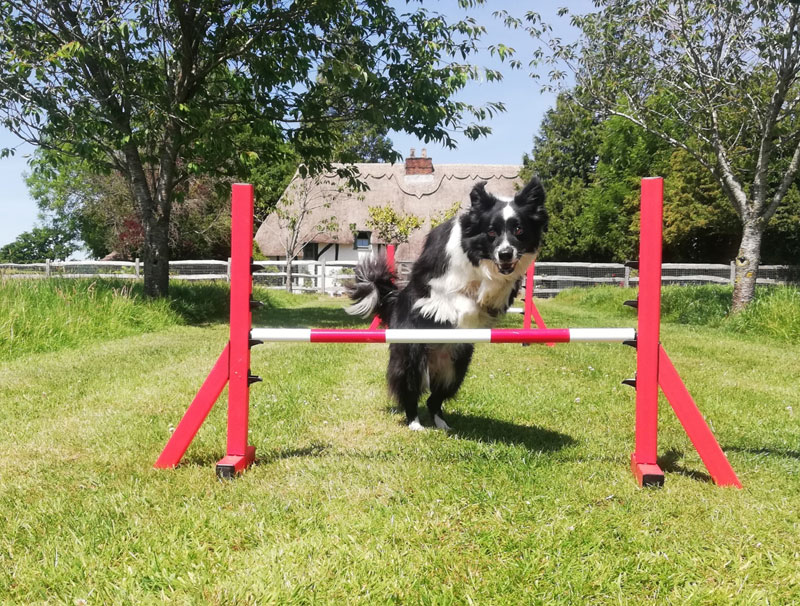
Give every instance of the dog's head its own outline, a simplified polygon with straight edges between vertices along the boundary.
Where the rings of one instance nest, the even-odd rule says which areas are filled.
[[[512,273],[523,254],[535,254],[541,245],[542,235],[547,226],[548,216],[544,206],[545,196],[544,190],[537,177],[533,177],[529,183],[512,198],[495,196],[485,190],[486,182],[481,182],[475,185],[470,194],[471,206],[462,223],[465,243],[465,251],[472,262],[476,264],[483,260],[489,260],[494,262],[499,272],[507,275]]]

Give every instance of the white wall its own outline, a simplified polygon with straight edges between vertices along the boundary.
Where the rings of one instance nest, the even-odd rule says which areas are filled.
[[[385,246],[372,244],[369,250],[354,250],[352,243],[339,245],[338,257],[338,261],[358,261],[367,256],[373,251],[384,250]],[[335,245],[333,245],[320,256],[319,261],[331,262],[336,261],[336,254]],[[320,251],[325,247],[320,243]]]

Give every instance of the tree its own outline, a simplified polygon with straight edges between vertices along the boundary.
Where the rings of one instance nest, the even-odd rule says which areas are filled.
[[[323,175],[304,178],[297,173],[291,183],[273,211],[277,218],[271,230],[272,236],[281,243],[286,259],[286,290],[292,293],[292,263],[309,243],[319,234],[326,232],[335,234],[339,228],[338,221],[321,210],[330,208],[332,199],[337,195],[352,196],[348,188]]]
[[[268,163],[275,146],[288,140],[313,174],[327,167],[338,140],[335,120],[361,119],[384,128],[410,131],[421,138],[454,146],[454,130],[473,138],[486,133],[489,128],[469,121],[480,120],[503,107],[495,102],[479,108],[452,98],[480,70],[465,63],[485,29],[469,19],[450,24],[440,15],[420,7],[402,13],[384,0],[241,0],[131,1],[44,3],[33,0],[0,0],[0,121],[23,140],[49,148],[59,157],[77,156],[99,170],[117,170],[127,180],[141,217],[145,293],[154,297],[166,294],[168,287],[169,227],[176,188],[193,173],[238,175],[257,158]],[[274,143],[259,150],[235,147],[243,132]],[[330,107],[348,107],[349,115],[331,117]],[[472,6],[482,0],[459,0],[462,6]]]
[[[101,258],[114,251],[131,258],[137,256],[142,238],[142,229],[131,193],[123,177],[116,173],[98,174],[90,164],[79,158],[66,158],[54,168],[49,154],[41,148],[34,153],[31,163],[32,170],[25,178],[29,193],[39,208],[41,216],[49,226],[76,240],[82,241],[92,257]]]
[[[578,88],[609,113],[623,117],[687,153],[714,177],[729,201],[741,222],[741,238],[736,257],[736,273],[732,309],[739,312],[753,298],[764,232],[798,176],[800,156],[800,8],[797,3],[735,0],[596,0],[597,12],[571,18],[583,33],[581,42],[569,46],[553,38],[545,60],[564,66],[574,72]],[[536,15],[530,15],[532,34],[541,38],[545,33]],[[557,80],[566,73],[556,66],[549,72]]]
[[[423,220],[418,215],[400,213],[390,206],[369,206],[368,213],[367,226],[376,232],[378,240],[389,244],[396,244],[407,243],[411,234],[422,226]]]
[[[393,144],[388,135],[388,129],[381,128],[362,120],[357,120],[342,125],[341,136],[341,142],[334,151],[334,161],[342,163],[373,163],[394,162],[400,159],[400,155],[394,151]]]
[[[31,231],[20,234],[15,241],[0,248],[0,262],[21,263],[40,263],[50,259],[66,259],[76,248],[71,239],[61,232],[50,227],[34,227]]]
[[[25,177],[31,196],[36,202],[47,225],[73,239],[83,241],[92,258],[101,258],[112,253],[118,258],[131,260],[142,255],[144,236],[141,217],[125,177],[115,171],[99,174],[89,165],[77,157],[60,162],[56,171],[49,160],[49,154],[37,149],[32,163],[33,171]],[[168,233],[169,256],[174,259],[201,258],[227,259],[230,248],[230,213],[229,184],[221,187],[213,179],[191,176],[176,188]]]
[[[557,96],[555,105],[546,112],[534,139],[532,152],[523,156],[522,180],[527,181],[535,174],[539,176],[546,191],[549,223],[540,258],[562,261],[586,261],[588,252],[595,254],[584,242],[584,237],[579,228],[586,202],[585,198],[593,182],[602,142],[601,122],[596,113],[588,109],[589,100],[575,101],[573,94],[562,93]]]

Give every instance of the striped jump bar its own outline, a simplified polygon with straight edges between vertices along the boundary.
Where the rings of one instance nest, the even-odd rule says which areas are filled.
[[[362,329],[311,329],[289,328],[252,328],[250,334],[251,339],[264,342],[356,343],[547,343],[592,342],[619,343],[636,340],[636,330],[632,328],[502,329],[388,329],[384,330]]]

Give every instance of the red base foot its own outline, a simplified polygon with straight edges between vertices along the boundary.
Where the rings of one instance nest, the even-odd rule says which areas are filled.
[[[219,478],[224,479],[232,478],[245,469],[255,460],[255,446],[248,446],[244,455],[227,455],[220,460],[216,466],[216,473]]]
[[[650,487],[655,486],[660,487],[664,485],[664,474],[658,465],[654,464],[640,463],[636,462],[635,454],[631,454],[631,468],[638,484],[642,487]]]

